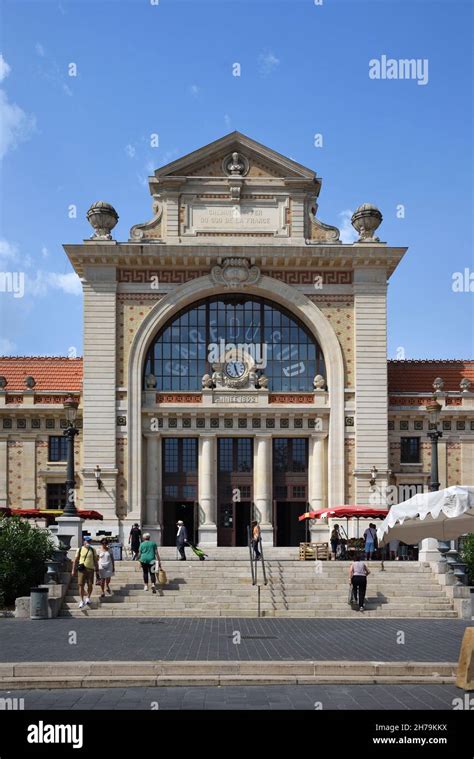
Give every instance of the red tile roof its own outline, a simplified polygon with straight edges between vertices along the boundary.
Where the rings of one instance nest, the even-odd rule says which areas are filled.
[[[83,363],[82,358],[53,357],[0,357],[0,375],[6,378],[8,384],[5,388],[7,392],[27,390],[24,379],[28,376],[32,376],[36,382],[34,389],[36,392],[47,391],[82,391]]]
[[[440,377],[444,380],[444,391],[460,391],[459,385],[461,380],[466,377],[472,382],[472,388],[474,392],[474,361],[470,360],[389,360],[388,365],[388,385],[389,393],[403,392],[430,393],[434,391],[433,382],[435,378]]]

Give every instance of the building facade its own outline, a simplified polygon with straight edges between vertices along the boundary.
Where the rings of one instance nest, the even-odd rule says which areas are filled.
[[[351,503],[398,501],[403,488],[426,487],[431,469],[426,406],[434,391],[443,407],[440,452],[440,485],[474,483],[474,361],[387,361],[387,283],[407,249],[389,246],[374,235],[383,218],[375,206],[361,205],[352,218],[360,238],[354,244],[342,244],[338,229],[317,219],[317,202],[322,180],[311,170],[236,132],[157,170],[150,179],[153,219],[133,226],[127,242],[117,242],[111,235],[119,216],[108,203],[95,203],[87,213],[95,235],[81,244],[64,245],[69,260],[84,284],[84,359],[0,358],[0,504],[21,508],[55,506],[64,498],[65,458],[62,402],[69,393],[80,399],[81,430],[76,442],[77,506],[102,512],[105,528],[124,535],[138,521],[163,544],[173,545],[175,520],[182,518],[201,546],[244,546],[251,517],[259,520],[266,544],[295,545],[305,536],[298,515],[308,510]],[[313,538],[326,537],[327,528],[312,526]],[[100,467],[101,489],[97,488],[96,467]]]

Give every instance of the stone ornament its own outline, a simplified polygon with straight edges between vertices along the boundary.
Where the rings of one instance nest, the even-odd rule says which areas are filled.
[[[373,205],[366,203],[357,208],[353,214],[351,220],[351,224],[359,234],[359,242],[380,242],[379,238],[374,236],[374,232],[380,225],[383,219],[382,215],[379,209]]]
[[[152,374],[148,374],[145,379],[145,388],[151,390],[156,388],[156,377]]]
[[[269,388],[268,387],[268,383],[269,381],[267,376],[262,374],[257,380],[258,387],[265,389]]]
[[[27,388],[32,389],[35,387],[36,383],[35,379],[31,376],[27,376],[25,379],[25,384]]]
[[[212,389],[214,385],[213,382],[212,378],[209,374],[205,374],[202,378],[202,387],[205,389]]]
[[[245,176],[248,172],[249,168],[249,162],[247,158],[238,152],[233,152],[232,154],[225,157],[222,165],[224,173],[228,175],[228,176],[239,177]]]
[[[8,383],[6,377],[2,376],[0,376],[0,388],[1,390],[5,389]]]
[[[230,258],[224,260],[222,264],[212,267],[210,274],[211,278],[214,283],[229,288],[238,288],[256,284],[259,280],[261,276],[260,269],[256,266],[251,266],[248,260],[243,258]]]
[[[440,392],[443,391],[444,385],[444,381],[441,377],[437,377],[433,382],[432,386],[436,392]]]
[[[321,375],[316,375],[313,381],[313,383],[315,390],[322,391],[325,389],[326,383],[325,378]]]
[[[466,377],[461,380],[460,385],[459,385],[462,392],[469,392],[471,387],[471,381]]]
[[[317,243],[335,243],[340,242],[340,231],[337,227],[326,224],[316,218],[317,204],[314,204],[309,210],[309,218],[310,222],[309,233],[309,241]]]
[[[156,197],[152,205],[153,218],[147,222],[134,225],[130,231],[130,240],[135,241],[147,240],[146,241],[160,240],[162,232],[161,227],[163,212],[163,205]]]
[[[89,222],[95,231],[90,239],[103,240],[113,240],[111,232],[118,222],[119,217],[116,211],[111,204],[103,201],[99,201],[92,204],[86,215]]]

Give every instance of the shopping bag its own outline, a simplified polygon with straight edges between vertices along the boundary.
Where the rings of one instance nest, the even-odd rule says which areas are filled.
[[[166,572],[162,569],[160,569],[158,573],[158,580],[159,584],[164,585],[168,584],[167,583],[167,577]]]

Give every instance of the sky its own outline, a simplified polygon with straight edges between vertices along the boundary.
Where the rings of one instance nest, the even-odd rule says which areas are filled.
[[[387,0],[248,0],[203,2],[199,0],[1,0],[0,75],[0,149],[2,193],[0,203],[0,271],[18,279],[0,280],[0,355],[82,355],[82,288],[61,246],[88,238],[93,233],[84,215],[93,201],[110,201],[121,216],[113,236],[127,241],[131,227],[152,217],[147,178],[153,170],[236,129],[317,172],[323,180],[317,217],[341,229],[343,242],[355,240],[349,216],[362,202],[373,203],[382,210],[384,221],[376,234],[390,245],[408,246],[408,252],[390,280],[388,291],[389,358],[472,358],[474,313],[473,202],[473,3]],[[406,79],[393,63],[390,77],[381,78],[383,59],[416,59],[417,75]],[[151,146],[151,135],[157,134],[158,147]]]

